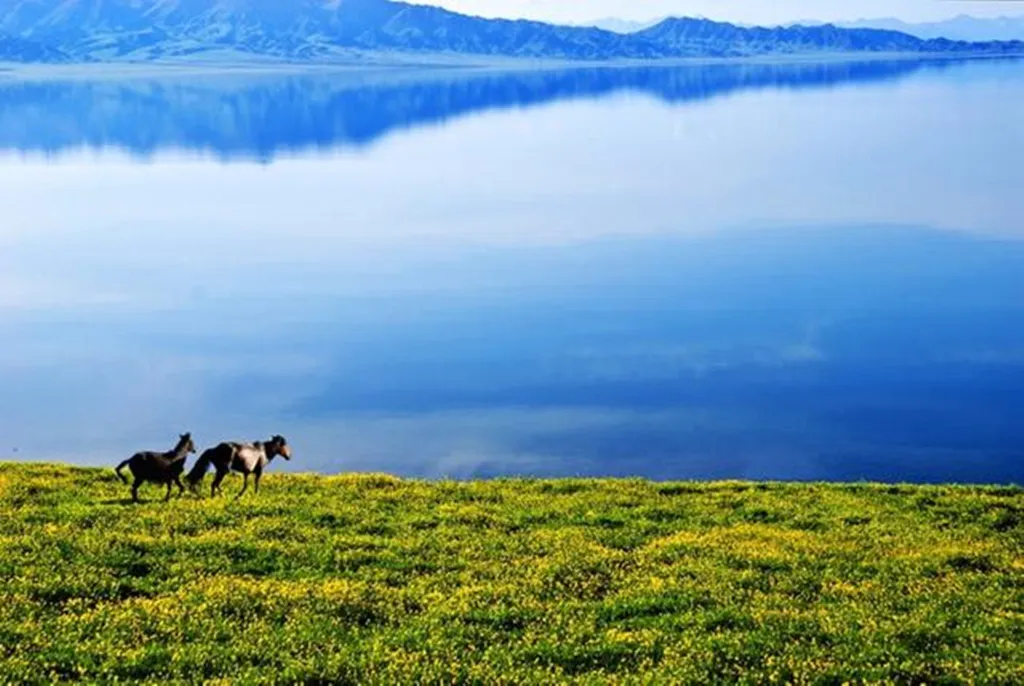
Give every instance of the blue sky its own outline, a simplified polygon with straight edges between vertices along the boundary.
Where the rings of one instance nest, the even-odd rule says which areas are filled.
[[[486,16],[525,17],[552,21],[575,22],[608,17],[643,20],[670,15],[698,15],[721,20],[755,23],[777,23],[806,19],[837,21],[864,18],[896,17],[908,21],[933,21],[964,14],[982,17],[1024,15],[1024,1],[1001,0],[602,0],[411,0],[419,3],[440,5],[461,12]]]

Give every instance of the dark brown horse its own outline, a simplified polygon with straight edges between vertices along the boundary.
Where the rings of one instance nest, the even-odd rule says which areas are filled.
[[[287,460],[291,460],[291,451],[285,438],[276,434],[268,441],[250,443],[224,442],[204,452],[186,478],[192,491],[196,492],[211,464],[216,468],[216,474],[211,487],[211,497],[216,495],[224,478],[232,471],[238,472],[244,475],[243,488],[236,498],[240,498],[247,491],[250,473],[254,476],[254,489],[258,493],[260,479],[264,470],[278,454]]]
[[[133,502],[139,502],[138,489],[143,483],[148,482],[166,485],[165,502],[170,499],[172,484],[176,484],[181,495],[185,490],[180,478],[184,470],[188,454],[196,451],[190,432],[181,435],[175,448],[168,452],[139,452],[120,464],[115,471],[124,483],[129,483],[122,470],[127,466],[135,478],[131,488]]]

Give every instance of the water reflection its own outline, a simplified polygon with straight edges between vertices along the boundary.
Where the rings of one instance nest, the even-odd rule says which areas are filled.
[[[466,69],[445,71],[393,70],[326,75],[262,76],[215,76],[47,81],[0,80],[0,149],[52,153],[81,148],[120,149],[142,156],[169,149],[197,150],[223,158],[254,158],[268,160],[279,154],[367,145],[397,130],[431,124],[482,111],[535,105],[562,100],[604,96],[618,92],[644,93],[670,103],[696,102],[739,91],[766,88],[822,88],[845,83],[865,83],[896,79],[925,70],[945,70],[965,63],[951,61],[878,60],[863,62],[776,64],[722,64],[684,67],[594,68],[497,72]]]
[[[290,408],[297,419],[345,414],[474,416],[488,428],[473,450],[447,445],[444,456],[461,456],[460,471],[491,475],[522,469],[526,472],[710,477],[950,480],[1021,480],[1024,400],[1024,301],[1024,245],[969,239],[924,229],[850,227],[843,231],[755,232],[696,239],[592,246],[548,254],[545,263],[560,276],[557,289],[512,303],[445,304],[442,317],[406,317],[400,340],[364,332],[362,345],[348,348],[326,376],[325,389]],[[513,265],[493,265],[497,274],[516,273]],[[536,274],[536,263],[515,265]]]
[[[490,288],[469,293],[442,290],[317,300],[293,308],[286,302],[208,301],[178,312],[89,314],[90,326],[36,316],[14,317],[1,369],[7,385],[24,391],[0,398],[7,436],[25,441],[24,456],[55,457],[73,435],[81,448],[122,449],[172,426],[189,426],[202,441],[225,435],[260,436],[269,426],[290,436],[302,456],[290,469],[379,470],[423,476],[589,475],[1024,482],[1024,349],[1024,245],[925,230],[882,226],[826,230],[772,231],[577,246],[492,255],[461,267],[424,257],[415,269],[429,285],[440,271],[471,284],[478,268],[492,275]],[[109,457],[85,450],[80,461],[109,462]],[[70,333],[76,335],[73,353],[46,354],[64,348]]]
[[[417,476],[589,475],[1024,482],[1024,243],[1021,239],[1024,63],[987,62],[961,65],[914,62],[519,73],[383,74],[171,80],[10,82],[1,89],[0,136],[14,150],[56,151],[92,144],[99,153],[0,159],[0,424],[0,456],[113,465],[138,448],[157,448],[187,428],[200,443],[285,433],[298,453],[289,469],[380,470]],[[308,148],[365,145],[360,154],[311,155],[259,164],[215,164],[195,155],[162,155],[143,165],[106,147],[138,153],[176,148],[267,159]],[[391,131],[444,120],[451,124],[382,138]],[[613,91],[657,96],[597,98]]]

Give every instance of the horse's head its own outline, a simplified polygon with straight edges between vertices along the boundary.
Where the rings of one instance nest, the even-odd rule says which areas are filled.
[[[285,438],[280,435],[275,435],[270,439],[268,446],[273,454],[279,455],[287,460],[291,460],[291,451]]]
[[[192,438],[191,433],[180,434],[179,441],[179,450],[184,450],[186,454],[191,453],[196,453],[196,448]]]

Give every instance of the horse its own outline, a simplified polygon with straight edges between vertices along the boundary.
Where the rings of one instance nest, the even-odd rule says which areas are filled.
[[[172,484],[177,484],[180,494],[184,494],[184,487],[180,478],[183,472],[188,455],[197,452],[190,433],[179,435],[179,441],[173,450],[164,453],[154,452],[139,452],[117,466],[115,471],[123,483],[128,484],[128,480],[122,472],[125,467],[129,468],[134,477],[131,490],[133,502],[139,503],[138,489],[145,482],[165,484],[167,488],[164,503],[170,499]]]
[[[216,474],[211,487],[211,498],[216,495],[224,478],[232,471],[238,472],[244,475],[244,484],[236,499],[240,498],[247,491],[250,474],[254,476],[254,488],[258,495],[259,484],[263,471],[278,454],[286,460],[291,460],[291,451],[284,436],[275,435],[268,441],[250,443],[232,442],[224,442],[203,452],[186,478],[193,493],[198,493],[198,487],[211,465],[215,466]]]

